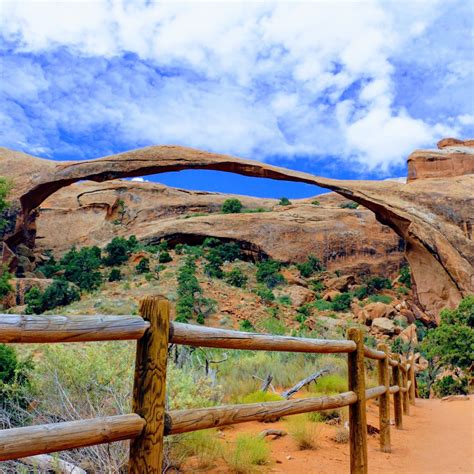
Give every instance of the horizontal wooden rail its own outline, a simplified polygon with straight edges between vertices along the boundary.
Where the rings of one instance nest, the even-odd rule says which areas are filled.
[[[366,400],[370,400],[371,399],[376,398],[382,395],[386,392],[386,386],[382,385],[368,389],[365,391],[366,395]]]
[[[140,435],[145,425],[145,421],[139,416],[135,414],[127,414],[93,419],[8,429],[0,431],[0,461],[4,461],[29,456],[83,447],[134,438]]]
[[[140,339],[150,324],[138,316],[129,316],[83,315],[73,316],[51,315],[28,315],[0,314],[0,343],[42,343],[73,342]]]
[[[169,342],[179,344],[192,346],[247,350],[285,351],[290,352],[323,353],[346,353],[355,351],[356,347],[354,341],[344,340],[329,340],[293,337],[268,335],[221,329],[174,322],[170,324],[170,335]]]
[[[384,352],[365,346],[364,347],[364,355],[370,359],[381,360],[385,359],[386,356]]]
[[[232,405],[199,409],[179,410],[169,412],[166,417],[165,430],[165,435],[177,434],[250,421],[263,421],[279,417],[342,407],[356,403],[357,397],[354,392],[345,392],[338,395],[313,398],[309,398],[239,405]]]
[[[397,367],[399,365],[398,361],[397,361],[393,359],[389,358],[389,363],[391,367]]]
[[[389,389],[389,393],[391,394],[394,394],[400,391],[403,391],[403,389],[402,389],[397,385],[393,386],[392,385]]]

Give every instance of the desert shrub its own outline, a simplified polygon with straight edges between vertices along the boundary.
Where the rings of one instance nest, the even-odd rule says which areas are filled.
[[[334,420],[339,420],[341,417],[341,413],[340,409],[331,409],[327,410],[321,411],[319,413],[321,422],[326,422]]]
[[[345,209],[354,209],[358,208],[359,204],[353,201],[346,201],[342,203],[341,203],[339,207]]]
[[[260,299],[265,303],[270,303],[275,300],[275,297],[271,289],[264,286],[260,286],[256,288],[255,292]]]
[[[218,438],[215,430],[201,430],[173,437],[173,448],[171,452],[171,457],[173,461],[177,458],[183,461],[187,458],[191,457],[195,457],[197,462],[196,469],[203,470],[211,468],[223,452],[222,445]]]
[[[334,434],[333,440],[337,443],[341,444],[345,444],[349,442],[350,438],[349,430],[345,428],[341,427],[339,427],[336,431],[335,436]]]
[[[318,311],[329,311],[333,310],[333,305],[331,302],[321,299],[317,299],[319,300],[315,300],[312,304]]]
[[[467,377],[455,378],[451,375],[448,375],[438,380],[433,384],[433,388],[435,393],[438,397],[444,397],[449,395],[453,395],[460,394],[464,395],[468,394],[468,381]]]
[[[277,261],[269,259],[270,260],[265,260],[257,264],[257,269],[256,276],[257,282],[265,284],[269,288],[273,288],[280,284],[285,282],[284,277],[278,272],[281,268],[281,263]]]
[[[63,256],[60,263],[64,269],[64,278],[69,281],[76,284],[81,290],[88,291],[92,291],[98,288],[102,282],[102,276],[99,270],[101,263],[101,250],[97,247],[82,247],[79,251],[73,248]]]
[[[64,280],[54,280],[53,283],[42,292],[41,290],[35,287],[31,288],[25,295],[25,303],[27,304],[26,313],[29,314],[40,314],[46,311],[62,306],[66,306],[80,299],[80,294],[76,287]]]
[[[250,321],[246,319],[245,319],[241,321],[239,325],[239,330],[244,331],[253,331],[255,330],[254,327]]]
[[[317,425],[309,420],[307,416],[303,415],[295,415],[288,419],[287,423],[288,427],[288,431],[290,435],[294,440],[299,450],[315,449],[317,446]]]
[[[334,297],[333,301],[332,302],[332,309],[335,311],[347,311],[350,307],[352,301],[353,295],[350,293],[341,293]]]
[[[120,265],[128,261],[129,256],[131,251],[129,242],[125,238],[121,237],[115,237],[105,248],[106,255],[103,259],[103,263],[108,266]]]
[[[285,306],[291,306],[292,302],[291,297],[287,295],[283,295],[279,297],[278,300],[279,303]]]
[[[310,316],[311,312],[311,305],[307,303],[297,308],[297,314],[295,319],[300,322],[303,322]]]
[[[239,287],[240,288],[244,288],[246,285],[248,280],[247,276],[243,273],[241,269],[237,268],[233,268],[232,270],[226,273],[225,274],[224,278],[227,283],[233,286]]]
[[[310,255],[305,263],[301,263],[296,265],[302,277],[308,278],[314,274],[323,271],[324,267],[321,262],[316,256]]]
[[[0,299],[1,299],[8,295],[13,289],[10,283],[10,281],[13,276],[8,270],[9,269],[5,266],[0,266]]]
[[[318,378],[312,389],[315,393],[324,394],[328,394],[341,393],[347,391],[348,387],[347,377],[345,375],[335,374],[329,374]]]
[[[159,260],[160,263],[167,263],[172,261],[172,258],[170,254],[167,250],[162,250],[164,251],[160,251],[158,260]]]
[[[175,252],[177,255],[181,255],[183,253],[184,245],[180,243],[178,243],[174,248]]]
[[[402,354],[406,354],[410,349],[410,343],[408,342],[404,342],[399,336],[392,341],[391,346],[391,350],[393,353]]]
[[[122,275],[120,269],[116,268],[113,268],[110,272],[108,279],[109,282],[121,281],[122,279]]]
[[[275,317],[269,317],[260,322],[260,326],[261,330],[269,334],[280,335],[284,335],[286,332],[286,327],[284,323],[283,323]]]
[[[419,342],[422,342],[427,332],[427,328],[426,327],[420,320],[415,320],[417,338]]]
[[[0,177],[0,231],[4,230],[8,224],[8,220],[4,217],[5,211],[10,207],[10,203],[6,200],[9,194],[11,189],[11,183],[4,177]]]
[[[399,282],[406,286],[407,288],[411,288],[411,274],[410,269],[408,265],[404,265],[406,266],[401,267],[400,272]]]
[[[178,282],[178,297],[176,303],[176,321],[181,322],[189,322],[187,321],[194,316],[195,295],[203,292],[195,275],[196,269],[195,259],[192,256],[187,257],[183,266],[179,269],[177,278]]]
[[[317,293],[324,291],[325,287],[324,282],[320,280],[311,280],[309,283],[311,287],[312,291],[316,292]]]
[[[239,403],[245,404],[250,403],[257,403],[266,402],[279,401],[283,400],[281,396],[273,392],[257,390],[257,391],[247,394],[239,398]]]
[[[235,441],[235,446],[225,455],[225,459],[232,471],[239,474],[245,474],[255,472],[255,466],[265,465],[268,462],[270,454],[270,449],[266,440],[256,436],[243,434],[238,436]]]
[[[40,265],[38,265],[37,270],[41,272],[47,278],[51,278],[62,269],[62,267],[59,262],[56,261],[53,255],[51,255],[49,259],[45,262]]]
[[[223,204],[221,209],[222,213],[226,214],[233,213],[240,213],[242,209],[243,206],[240,200],[235,198],[232,198],[225,200]]]
[[[366,283],[358,288],[355,292],[356,297],[361,300],[369,296],[374,294],[383,289],[391,289],[392,285],[389,279],[377,276],[373,277],[366,281]]]
[[[150,272],[150,260],[147,258],[142,258],[135,268],[136,272],[139,274],[145,274]]]
[[[312,205],[319,206],[320,204],[321,203],[317,200],[313,200],[311,203]]]
[[[408,295],[410,291],[409,290],[408,288],[404,286],[401,286],[397,288],[396,291],[399,296],[404,296]]]
[[[374,295],[370,295],[368,299],[368,301],[372,303],[379,302],[386,304],[388,304],[392,302],[393,300],[393,298],[387,295],[382,295],[376,294]]]
[[[286,197],[281,197],[278,204],[282,206],[284,206],[291,205],[291,201]]]
[[[472,352],[474,345],[474,296],[468,296],[462,300],[458,307],[452,310],[446,309],[440,312],[441,321],[438,327],[427,332],[422,344],[422,350],[426,358],[436,360],[439,364],[454,368],[458,368],[462,370],[467,370],[470,366],[472,362]]]

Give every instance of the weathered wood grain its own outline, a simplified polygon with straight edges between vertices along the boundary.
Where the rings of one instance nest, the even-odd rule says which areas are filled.
[[[140,317],[134,316],[79,315],[75,316],[49,315],[30,315],[0,314],[0,343],[45,343],[68,342],[100,341],[138,339],[142,337],[149,324]]]
[[[176,434],[223,426],[251,421],[263,421],[279,417],[348,406],[356,402],[356,396],[354,392],[345,392],[338,395],[321,397],[258,403],[239,405],[231,405],[216,407],[197,409],[171,411],[167,414],[166,435]]]
[[[397,429],[402,429],[403,427],[402,402],[401,391],[399,390],[394,393],[394,406],[395,424]],[[400,370],[401,364],[396,365],[398,366],[392,368],[392,372],[393,384],[399,387],[402,386],[401,369]]]
[[[380,433],[379,438],[381,451],[387,453],[391,452],[390,425],[390,392],[389,367],[389,359],[388,348],[386,344],[379,344],[378,349],[386,354],[385,359],[378,361],[378,382],[380,385],[385,387],[385,393],[379,397],[379,427]]]
[[[170,329],[170,342],[180,344],[192,346],[247,350],[283,351],[292,352],[321,353],[343,353],[355,351],[355,345],[352,341],[342,340],[328,340],[258,334],[232,330],[219,329],[182,323],[172,322]]]
[[[365,397],[366,401],[372,399],[377,398],[386,393],[387,390],[385,386],[379,385],[380,386],[373,387],[369,389],[366,389],[365,393]]]
[[[349,390],[354,392],[357,397],[357,402],[349,406],[350,455],[350,467],[351,474],[367,474],[368,470],[367,441],[367,434],[365,376],[363,332],[359,329],[350,327],[347,333],[348,339],[355,342],[357,350],[348,354],[348,368]]]
[[[379,360],[384,360],[386,356],[384,352],[365,346],[364,347],[364,353],[365,357],[372,359]]]
[[[401,364],[402,371],[401,372],[402,388],[401,386],[402,396],[402,401],[403,413],[404,415],[408,415],[410,414],[409,407],[409,400],[408,377],[408,373],[405,366],[405,370],[403,370],[405,364]]]
[[[136,364],[133,394],[133,411],[141,416],[146,421],[146,425],[141,435],[132,441],[130,448],[129,473],[134,474],[161,474],[163,461],[163,445],[165,410],[165,397],[169,326],[169,302],[160,296],[148,297],[141,301],[140,308],[140,315],[150,323],[150,327],[137,343]]]
[[[413,352],[411,352],[410,359],[410,363],[408,371],[408,378],[411,382],[409,390],[409,394],[410,404],[415,405],[416,392],[415,371],[415,357]]]
[[[145,425],[145,420],[135,414],[130,414],[92,419],[9,429],[0,431],[0,461],[3,461],[70,449],[134,438],[140,435]]]

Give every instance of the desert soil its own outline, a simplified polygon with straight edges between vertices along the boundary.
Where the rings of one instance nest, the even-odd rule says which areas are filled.
[[[388,454],[380,452],[378,435],[368,436],[369,474],[445,474],[474,473],[474,396],[468,401],[445,401],[416,399],[416,406],[410,406],[410,415],[403,418],[403,430],[391,429],[392,453]],[[337,427],[320,424],[317,449],[311,450],[299,451],[290,436],[270,441],[272,449],[272,465],[255,472],[322,474],[342,474],[349,473],[349,444],[337,444],[332,439]],[[266,428],[287,429],[285,421],[268,424],[254,422],[230,427],[222,431],[221,437],[230,443],[236,435],[243,433],[257,434]],[[378,427],[378,407],[371,403],[368,409],[368,424]],[[210,473],[223,473],[229,471],[223,466],[217,466],[204,471]]]

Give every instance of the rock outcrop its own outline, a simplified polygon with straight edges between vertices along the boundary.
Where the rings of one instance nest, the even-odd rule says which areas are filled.
[[[294,200],[290,206],[280,206],[276,200],[237,196],[243,204],[245,211],[260,210],[266,212],[249,212],[228,215],[220,213],[221,205],[230,195],[182,190],[148,182],[141,183],[120,180],[103,183],[82,182],[56,192],[41,205],[37,221],[36,247],[39,251],[52,250],[59,255],[73,246],[94,245],[104,246],[116,235],[129,236],[133,234],[142,241],[153,243],[165,238],[172,243],[200,243],[207,237],[238,241],[251,257],[267,256],[285,262],[303,262],[310,254],[317,255],[331,271],[340,270],[362,276],[369,274],[396,276],[403,261],[404,242],[387,227],[378,223],[372,213],[366,209],[344,209],[340,207],[345,199],[333,193],[317,196],[321,205],[315,206],[308,200]],[[53,233],[50,229],[62,229]],[[349,284],[344,280],[342,286]]]
[[[186,169],[211,169],[237,173],[250,176],[302,182],[328,188],[364,206],[374,212],[380,222],[391,227],[407,244],[406,256],[411,266],[418,298],[421,305],[435,317],[443,306],[453,306],[459,302],[462,296],[474,292],[473,270],[474,258],[474,247],[472,243],[472,210],[474,206],[474,176],[469,170],[474,155],[470,147],[464,147],[463,170],[460,174],[453,165],[451,175],[413,180],[408,184],[386,181],[381,182],[332,180],[264,164],[259,162],[177,146],[153,146],[99,159],[64,163],[38,159],[25,154],[5,149],[0,149],[0,175],[14,177],[12,197],[17,202],[18,215],[15,230],[6,240],[12,248],[22,242],[32,245],[35,239],[35,224],[36,210],[45,199],[60,189],[82,180],[103,181],[126,177],[133,177]],[[443,149],[445,159],[456,160],[456,151],[449,147]]]

